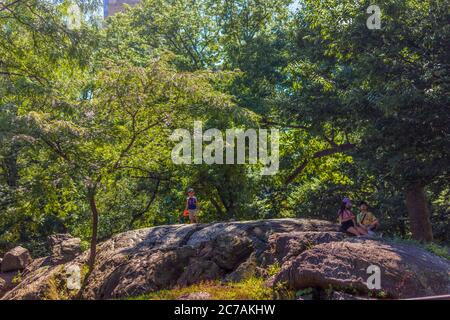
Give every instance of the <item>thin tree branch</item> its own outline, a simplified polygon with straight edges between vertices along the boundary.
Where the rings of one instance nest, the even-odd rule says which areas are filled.
[[[0,12],[4,10],[6,10],[22,1],[23,0],[17,0],[7,5],[3,2],[0,2],[0,7],[1,5]]]
[[[157,179],[155,188],[154,189],[151,197],[144,209],[136,214],[132,216],[132,218],[130,223],[132,226],[135,222],[137,220],[143,216],[148,211],[150,207],[153,203],[156,198],[156,196],[158,192],[161,180],[159,179]]]
[[[311,160],[320,158],[334,154],[339,153],[341,153],[349,150],[355,147],[355,145],[351,143],[345,143],[331,148],[322,150],[317,152],[313,154],[311,158],[305,160],[286,178],[285,183],[285,184],[289,184],[299,176],[309,163]]]

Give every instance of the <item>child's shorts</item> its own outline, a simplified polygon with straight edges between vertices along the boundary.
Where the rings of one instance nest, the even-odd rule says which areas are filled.
[[[353,220],[350,220],[346,221],[342,223],[341,224],[341,230],[345,232],[347,232],[347,231],[350,227],[354,227],[355,226]]]
[[[198,209],[190,209],[188,210],[189,214],[189,217],[191,220],[196,218],[198,213]]]

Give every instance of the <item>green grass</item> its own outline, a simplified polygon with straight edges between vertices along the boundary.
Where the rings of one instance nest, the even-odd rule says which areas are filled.
[[[435,243],[432,243],[425,245],[425,248],[436,255],[446,259],[450,260],[449,248],[448,247],[439,245]]]
[[[18,271],[16,275],[12,278],[11,283],[12,281],[12,284],[16,285],[20,284],[21,281],[22,283],[22,275],[21,271]]]
[[[163,290],[135,297],[127,298],[131,300],[174,300],[183,295],[192,293],[205,292],[211,295],[211,299],[216,300],[267,300],[273,298],[273,290],[264,285],[264,279],[252,277],[241,282],[233,283],[222,283],[219,281],[204,282],[186,287],[178,287],[168,290]]]
[[[281,270],[281,265],[277,262],[268,267],[267,271],[269,276],[274,276],[280,272]]]

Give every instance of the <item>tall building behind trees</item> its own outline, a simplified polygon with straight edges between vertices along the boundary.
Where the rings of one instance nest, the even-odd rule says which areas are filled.
[[[104,14],[105,18],[123,10],[124,8],[123,4],[134,5],[140,2],[140,0],[104,0]]]

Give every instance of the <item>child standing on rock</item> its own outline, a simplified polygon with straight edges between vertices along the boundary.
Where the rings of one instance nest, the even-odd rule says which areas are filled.
[[[188,190],[188,195],[185,208],[185,212],[187,210],[189,213],[189,218],[191,223],[197,223],[198,206],[198,202],[196,196],[195,198],[195,194],[194,189],[190,188]]]

